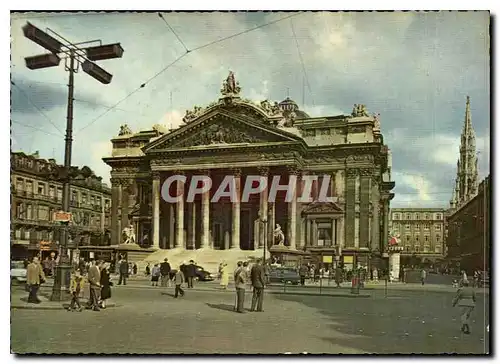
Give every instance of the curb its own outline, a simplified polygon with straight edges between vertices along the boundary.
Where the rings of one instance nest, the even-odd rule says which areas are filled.
[[[327,297],[351,298],[370,298],[371,296],[372,295],[366,294],[332,294],[324,293],[326,294],[321,293],[297,292],[278,292],[268,291],[267,293],[275,295],[293,295],[306,296]]]

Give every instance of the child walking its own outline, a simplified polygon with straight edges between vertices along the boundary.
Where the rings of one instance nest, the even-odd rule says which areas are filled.
[[[81,274],[80,270],[78,268],[74,273],[71,278],[70,287],[70,291],[72,296],[70,305],[68,310],[73,311],[77,310],[79,313],[82,309],[79,299],[84,283],[84,278]]]

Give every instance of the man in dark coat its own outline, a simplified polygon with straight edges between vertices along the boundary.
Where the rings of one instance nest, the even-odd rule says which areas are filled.
[[[252,267],[250,275],[251,277],[251,282],[253,289],[253,294],[251,307],[251,311],[255,311],[255,307],[257,312],[263,312],[263,299],[265,283],[265,268],[261,264],[261,259],[259,259]]]
[[[128,273],[128,264],[126,260],[122,258],[119,262],[118,264],[119,270],[119,280],[118,285],[121,285],[123,280],[123,285],[126,285],[126,280]]]
[[[97,263],[94,259],[88,272],[88,279],[90,286],[90,296],[89,307],[95,311],[100,311],[99,307],[100,287],[101,287],[100,282],[101,274]]]
[[[309,271],[307,266],[304,263],[299,269],[300,282],[303,287],[305,284],[305,280],[307,276],[308,272]]]
[[[188,285],[188,288],[193,288],[193,284],[194,278],[196,275],[196,267],[193,260],[190,260],[189,265],[187,265],[185,269],[186,271],[185,273]]]
[[[165,257],[164,262],[163,261],[160,265],[161,282],[161,286],[168,286],[168,282],[170,282],[170,277],[171,267],[169,263],[167,257],[166,259]]]

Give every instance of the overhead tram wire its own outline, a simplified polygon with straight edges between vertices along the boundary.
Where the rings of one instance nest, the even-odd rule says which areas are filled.
[[[143,88],[150,82],[176,63],[181,59],[187,55],[187,52],[177,58],[172,62],[149,79],[116,103],[114,104],[108,109],[95,118],[90,122],[76,132],[75,135],[79,133],[94,124],[98,120],[105,115],[114,109],[120,104],[131,96],[137,92],[142,88]]]
[[[260,25],[232,35],[227,37],[216,40],[195,48],[187,51],[161,70],[123,98],[109,108],[109,109],[102,113],[90,122],[78,130],[75,135],[79,133],[94,124],[98,120],[124,101],[141,89],[145,87],[148,83],[152,81],[180,60],[190,53],[210,46],[239,36],[261,28],[267,26],[271,25],[298,15],[302,14],[302,12],[298,12],[288,16]]]
[[[33,107],[35,107],[40,114],[51,124],[55,127],[54,128],[61,134],[62,137],[64,134],[62,132],[52,120],[34,103],[32,101],[25,91],[13,81],[11,79],[11,85],[15,86],[25,97]]]
[[[16,120],[11,119],[11,122],[14,124],[20,125],[24,127],[27,127],[40,132],[45,133],[43,134],[54,136],[60,138],[63,136],[52,133],[48,132],[45,130],[31,125],[20,122]]]
[[[296,45],[300,61],[305,79],[307,86],[311,96],[311,101],[313,105],[314,106],[315,106],[313,93],[312,92],[305,66],[299,44],[295,31],[292,18],[290,21],[292,31]]]
[[[190,51],[182,40],[175,31],[170,25],[167,21],[163,16],[161,12],[158,12],[158,15],[164,22],[170,30],[176,37],[185,49],[186,53],[189,53]]]

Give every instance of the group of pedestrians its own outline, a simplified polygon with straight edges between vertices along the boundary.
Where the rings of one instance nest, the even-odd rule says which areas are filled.
[[[265,269],[261,262],[260,258],[252,266],[250,270],[248,266],[248,262],[238,262],[237,267],[234,273],[234,279],[236,290],[236,298],[235,311],[239,313],[245,313],[244,305],[245,299],[245,295],[248,283],[250,283],[253,291],[251,307],[250,311],[255,312],[263,312],[263,306],[264,290],[266,283]]]
[[[88,272],[87,277],[89,284],[90,295],[89,300],[85,307],[94,311],[99,311],[106,308],[106,302],[111,296],[111,286],[114,284],[111,282],[109,268],[108,264],[103,261],[92,260]],[[71,295],[71,301],[68,310],[73,311],[82,311],[82,306],[80,303],[80,299],[83,294],[83,289],[85,282],[85,278],[79,268],[72,274],[70,287]]]

